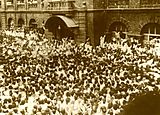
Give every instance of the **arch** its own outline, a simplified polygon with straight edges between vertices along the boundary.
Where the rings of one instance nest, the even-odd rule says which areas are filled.
[[[127,18],[121,17],[112,17],[109,22],[107,28],[106,26],[106,30],[110,31],[109,30],[109,29],[114,22],[119,22],[125,24],[126,28],[127,28],[128,32],[131,31],[132,28],[131,27],[129,23],[131,22],[126,19]]]
[[[37,27],[37,23],[35,19],[31,18],[33,19],[30,19],[29,23],[29,27],[32,28],[36,28]]]
[[[53,36],[57,39],[60,39],[66,37],[70,37],[74,38],[74,35],[73,28],[77,28],[78,26],[73,20],[65,16],[57,15],[55,16],[53,16],[48,19],[45,24],[45,28],[48,29],[49,32],[52,32]]]
[[[122,31],[123,32],[127,32],[128,30],[127,26],[123,23],[119,21],[115,21],[117,22],[113,22],[109,27],[109,32],[115,31],[118,32]]]
[[[11,26],[13,26],[14,24],[13,18],[9,18],[8,21],[8,27],[10,30]]]
[[[140,33],[141,35],[146,34],[160,34],[160,24],[156,23],[147,23],[147,24],[143,26]]]
[[[23,27],[23,26],[25,23],[23,19],[21,18],[19,18],[18,21],[18,27]]]

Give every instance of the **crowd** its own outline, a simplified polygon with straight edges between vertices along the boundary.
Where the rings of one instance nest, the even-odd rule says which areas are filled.
[[[39,37],[35,32],[30,32],[23,37],[17,36],[11,37],[4,32],[3,35],[4,36],[2,45],[3,49],[3,54],[7,61],[3,68],[3,75],[0,76],[0,113],[9,114],[9,115],[16,114],[30,115],[34,114],[41,115],[50,115],[48,114],[57,115],[118,115],[122,113],[125,106],[129,103],[134,100],[136,96],[144,94],[153,91],[159,91],[160,85],[160,66],[159,59],[154,50],[155,46],[149,47],[142,47],[136,40],[132,39],[127,40],[123,39],[118,41],[114,40],[110,43],[105,43],[103,36],[102,38],[101,45],[94,48],[87,43],[78,45],[72,40],[65,38],[60,41],[56,40],[49,40],[43,36]]]

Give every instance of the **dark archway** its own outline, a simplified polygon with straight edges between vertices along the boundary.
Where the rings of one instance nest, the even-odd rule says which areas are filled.
[[[109,32],[115,31],[118,32],[127,32],[128,30],[127,26],[123,23],[121,22],[116,21],[118,22],[114,22],[110,25],[109,30]]]
[[[141,35],[146,34],[160,34],[160,24],[156,23],[149,23],[145,25],[144,25],[142,29],[141,30],[141,34],[140,32]]]
[[[129,31],[128,30],[127,26],[123,23],[119,21],[117,21],[113,22],[109,27],[109,31],[108,29],[109,32],[107,34],[106,42],[110,42],[114,39],[111,38],[116,38],[118,41],[120,37],[121,38],[125,39],[126,35],[125,33]]]
[[[33,28],[37,28],[37,23],[35,19],[30,19],[29,23],[29,27],[35,29]]]
[[[24,20],[21,18],[19,18],[18,23],[18,27],[23,27],[24,23]]]
[[[49,18],[46,23],[45,26],[46,29],[48,29],[48,31],[53,33],[53,37],[56,39],[62,40],[60,39],[62,38],[69,37],[74,38],[74,35],[73,28],[77,27],[77,26],[72,19],[69,18],[64,16],[54,16],[50,18]]]
[[[134,101],[133,101],[128,105],[125,107],[124,108],[124,112],[123,112],[119,115],[160,115],[160,96],[159,91],[155,91],[153,92],[148,92],[147,94],[136,97]]]
[[[8,27],[10,30],[11,26],[13,26],[13,20],[14,19],[10,18],[8,20]]]

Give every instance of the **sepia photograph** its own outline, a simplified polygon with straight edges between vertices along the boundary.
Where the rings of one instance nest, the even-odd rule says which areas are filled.
[[[0,0],[0,115],[160,115],[160,0]]]

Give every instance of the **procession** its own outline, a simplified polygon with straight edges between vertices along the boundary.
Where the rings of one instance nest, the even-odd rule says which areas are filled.
[[[14,31],[7,31],[0,32],[4,42],[1,43],[2,50],[2,54],[5,58],[6,62],[3,65],[3,73],[0,77],[0,113],[11,115],[17,114],[28,115],[35,115],[33,114],[42,115],[119,115],[123,113],[124,107],[138,96],[150,92],[159,92],[160,88],[160,71],[159,56],[157,55],[158,45],[152,43],[150,47],[141,45],[138,41],[131,38],[126,39],[118,38],[121,39],[117,42],[116,38],[112,39],[112,42],[108,43],[104,41],[105,35],[100,38],[100,46],[92,47],[88,41],[79,45],[76,44],[75,41],[68,38],[63,38],[60,40],[53,39],[52,41],[48,39],[43,35],[39,35],[39,32],[31,31],[25,35],[23,31],[18,34]]]

